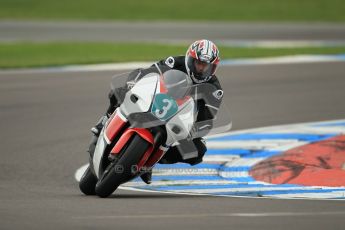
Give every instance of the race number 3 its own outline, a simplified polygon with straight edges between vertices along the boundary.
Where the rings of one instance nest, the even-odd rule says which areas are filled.
[[[172,116],[178,111],[178,107],[177,104],[174,99],[169,96],[165,94],[157,94],[155,97],[151,112],[158,118],[162,120],[166,120],[170,118]]]

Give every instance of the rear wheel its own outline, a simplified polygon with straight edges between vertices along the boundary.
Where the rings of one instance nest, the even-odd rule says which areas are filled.
[[[79,187],[81,191],[82,192],[86,195],[94,195],[96,194],[95,189],[96,184],[98,180],[96,176],[93,173],[90,168],[90,166],[88,166],[81,179],[79,183]]]
[[[137,174],[133,170],[149,147],[151,143],[149,143],[138,135],[134,133],[134,137],[127,147],[123,152],[119,160],[115,162],[110,163],[98,181],[96,185],[95,191],[98,196],[105,198],[112,194],[117,188],[121,184],[133,178]]]

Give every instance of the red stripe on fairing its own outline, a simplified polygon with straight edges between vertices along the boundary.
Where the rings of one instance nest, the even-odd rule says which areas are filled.
[[[116,155],[120,153],[120,152],[129,140],[130,138],[134,133],[129,129],[127,129],[122,135],[115,145],[111,151],[112,156],[113,155]]]
[[[106,128],[105,133],[105,134],[109,141],[112,141],[127,122],[121,119],[121,117],[116,113],[109,119],[111,119]]]
[[[139,128],[128,128],[122,135],[115,145],[111,151],[112,154],[116,154],[120,153],[120,152],[125,145],[133,134],[135,134],[135,133],[141,136],[141,137],[152,145],[154,144],[154,139],[152,135],[147,129]]]
[[[160,76],[160,82],[159,80],[160,84],[160,93],[167,93],[168,91],[167,90],[162,76]]]
[[[162,76],[160,76],[160,93],[166,93],[169,91],[166,88],[164,81]],[[186,96],[185,98],[181,99],[177,99],[176,101],[178,106],[179,106],[186,102],[190,97],[191,96]]]
[[[345,135],[341,135],[318,142],[309,144],[287,151],[279,156],[275,156],[258,163],[250,171],[250,175],[257,180],[275,184],[297,184],[309,186],[330,186],[332,187],[345,186]]]

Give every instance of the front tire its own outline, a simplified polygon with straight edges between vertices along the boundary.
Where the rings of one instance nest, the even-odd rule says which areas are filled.
[[[90,168],[90,166],[88,166],[81,179],[80,178],[79,186],[80,190],[86,195],[96,195],[95,188],[96,184],[98,180],[96,176],[93,173]]]
[[[111,163],[104,172],[98,181],[96,185],[95,191],[98,196],[104,198],[110,196],[117,188],[121,184],[131,179],[136,175],[132,172],[133,166],[137,165],[144,154],[147,150],[151,143],[149,143],[138,135],[134,133],[134,137],[127,147],[123,152],[122,156],[120,158],[116,163]]]

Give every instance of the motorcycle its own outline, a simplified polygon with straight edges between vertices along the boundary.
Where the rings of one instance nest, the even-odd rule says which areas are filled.
[[[97,143],[92,154],[90,154],[89,165],[82,177],[79,183],[80,190],[87,195],[97,195],[103,198],[110,196],[120,185],[129,181],[152,169],[160,160],[171,146],[177,145],[187,139],[188,140],[196,137],[195,126],[197,111],[197,89],[193,84],[189,77],[183,72],[177,70],[165,69],[156,65],[157,71],[153,71],[147,74],[134,84],[131,89],[126,92],[121,104],[110,117],[106,120],[98,138]],[[187,153],[188,151],[184,154],[184,158],[193,157],[193,153]]]

